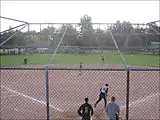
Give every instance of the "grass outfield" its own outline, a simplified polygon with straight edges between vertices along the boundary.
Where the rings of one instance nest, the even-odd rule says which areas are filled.
[[[101,54],[89,54],[85,55],[79,54],[57,54],[54,58],[54,63],[57,64],[76,64],[80,62],[82,62],[86,64],[100,64],[101,62]],[[140,53],[142,54],[123,54],[125,61],[126,59],[127,64],[132,65],[153,66],[159,66],[159,62],[160,60],[159,56],[148,55],[144,55],[144,53]],[[19,56],[1,56],[0,66],[5,66],[3,65],[9,66],[22,65],[23,63],[24,54]],[[28,64],[45,64],[49,63],[52,55],[50,54],[37,54],[33,55],[27,55],[28,60]],[[119,54],[117,53],[108,52],[103,54],[105,59],[105,63],[108,64],[122,64],[122,61]]]

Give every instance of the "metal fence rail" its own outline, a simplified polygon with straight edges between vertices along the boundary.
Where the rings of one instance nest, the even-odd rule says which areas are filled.
[[[80,105],[84,103],[84,98],[87,97],[89,98],[89,102],[93,105],[97,101],[99,94],[99,90],[101,86],[107,83],[109,84],[109,91],[107,99],[109,101],[111,96],[116,96],[116,101],[120,106],[120,115],[122,119],[160,119],[160,75],[160,69],[132,69],[128,70],[122,69],[82,69],[80,72],[80,69],[64,68],[50,68],[46,67],[42,68],[4,68],[0,67],[1,85],[1,119],[43,119],[66,120],[78,120],[82,119],[78,116],[77,111]],[[95,120],[106,120],[107,116],[104,107],[104,101],[101,101],[94,110],[94,114],[92,118]]]

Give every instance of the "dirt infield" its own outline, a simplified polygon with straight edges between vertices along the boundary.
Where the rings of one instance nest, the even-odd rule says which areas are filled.
[[[80,105],[84,102],[84,98],[87,97],[89,98],[89,102],[93,105],[98,98],[100,88],[103,84],[108,83],[109,85],[109,93],[108,98],[114,95],[116,98],[121,110],[121,115],[122,119],[125,119],[126,89],[126,81],[127,77],[126,75],[126,71],[82,71],[82,75],[79,75],[79,70],[49,70],[49,90],[50,112],[50,118],[60,120],[80,120],[80,118],[77,114],[77,110]],[[45,93],[46,95],[45,86],[45,71],[41,70],[5,70],[1,70],[1,119],[46,119],[46,100]],[[159,119],[160,115],[159,110],[160,103],[159,98],[160,94],[159,93],[160,84],[159,77],[159,71],[130,71],[130,106],[129,119]],[[104,106],[104,102],[102,100],[94,110],[93,120],[106,120],[107,118]],[[123,68],[123,66],[119,65],[118,66],[112,65],[85,65],[84,68]],[[75,68],[79,65],[68,65],[64,66],[58,65],[53,66],[49,66],[55,68],[59,67],[63,68],[67,67],[71,68]],[[29,67],[44,67],[44,65],[35,65],[33,66],[26,66]],[[143,67],[137,66],[133,66],[137,68],[141,68]]]

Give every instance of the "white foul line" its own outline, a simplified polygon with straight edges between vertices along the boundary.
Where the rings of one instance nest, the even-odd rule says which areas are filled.
[[[160,95],[159,93],[155,93],[153,94],[141,99],[139,99],[130,103],[129,106],[133,106],[134,105],[139,104],[148,100],[154,99],[152,98],[155,97],[159,95]],[[124,109],[126,108],[126,105],[124,105],[119,108]]]
[[[1,87],[9,91],[10,92],[11,92],[23,97],[28,98],[28,99],[38,103],[42,104],[46,106],[46,102],[44,101],[39,100],[35,98],[29,96],[22,93],[20,93],[16,91],[1,85]],[[49,107],[50,107],[57,110],[58,111],[63,112],[64,110],[58,108],[50,104]]]
[[[1,85],[2,88],[4,88],[10,92],[14,93],[18,95],[29,99],[35,102],[42,104],[46,106],[46,102],[44,101],[39,100],[35,98],[29,96],[22,93],[20,93],[16,91]],[[130,103],[129,106],[131,106],[144,102],[148,100],[153,99],[153,97],[155,97],[159,95],[160,95],[159,93],[154,93],[156,94],[153,94],[141,99],[139,99]],[[58,111],[63,112],[64,110],[58,108],[50,104],[49,107],[50,107],[57,110]],[[119,108],[124,109],[126,108],[126,105],[124,105]]]

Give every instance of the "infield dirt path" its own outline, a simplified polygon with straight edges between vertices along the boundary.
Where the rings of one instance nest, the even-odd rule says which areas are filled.
[[[50,118],[60,120],[79,120],[80,118],[77,114],[77,110],[80,105],[84,103],[84,98],[88,97],[90,101],[89,102],[93,105],[98,98],[99,92],[100,87],[106,83],[110,84],[109,85],[109,93],[108,97],[115,96],[119,105],[121,109],[121,116],[124,120],[125,118],[126,90],[126,71],[82,71],[81,77],[78,70],[49,70],[49,84]],[[41,70],[5,70],[1,70],[1,119],[46,119],[46,100],[45,93],[46,95],[45,86],[45,71]],[[159,119],[159,105],[160,107],[159,98],[160,95],[159,92],[160,83],[159,78],[159,71],[131,71],[130,76],[130,119]],[[98,120],[105,120],[107,119],[104,107],[104,103],[105,102],[101,101],[94,110],[94,114],[93,119]],[[100,65],[85,65],[84,68],[124,68],[120,65],[108,65],[104,66]],[[75,68],[79,65],[64,65],[66,66],[59,65],[55,65],[54,68],[64,68],[70,67]],[[34,65],[29,67],[44,67],[44,65]],[[140,66],[136,66],[136,68],[140,68]]]

